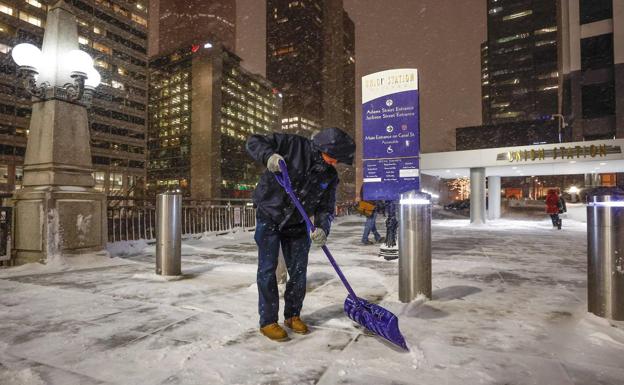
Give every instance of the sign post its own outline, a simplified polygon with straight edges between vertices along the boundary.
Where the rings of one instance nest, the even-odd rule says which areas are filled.
[[[420,140],[418,74],[417,69],[394,69],[363,76],[362,84],[363,168],[363,200],[398,200],[402,192],[419,189],[419,160]]]

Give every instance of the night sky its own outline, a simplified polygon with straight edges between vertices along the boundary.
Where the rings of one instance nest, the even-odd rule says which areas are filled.
[[[421,144],[424,152],[455,150],[454,129],[458,127],[481,124],[480,45],[486,38],[486,1],[479,0],[344,0],[345,8],[355,23],[356,35],[356,105],[357,127],[360,127],[361,77],[366,74],[388,69],[414,67],[420,70],[421,110]],[[243,65],[250,70],[265,75],[265,2],[261,0],[237,0],[237,52],[244,60]]]

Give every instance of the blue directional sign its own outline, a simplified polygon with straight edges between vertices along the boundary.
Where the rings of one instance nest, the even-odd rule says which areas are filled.
[[[419,189],[419,162],[420,142],[418,74],[416,69],[395,69],[367,75],[362,78],[363,168],[364,177],[363,200],[397,200],[402,192]]]

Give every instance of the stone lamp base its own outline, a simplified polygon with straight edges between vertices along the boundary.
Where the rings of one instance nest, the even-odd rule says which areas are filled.
[[[107,224],[106,195],[88,187],[38,186],[36,187],[27,187],[16,192],[14,198],[14,243],[13,254],[16,264],[50,261],[56,256],[65,255],[93,253],[102,253],[105,248],[107,240]]]

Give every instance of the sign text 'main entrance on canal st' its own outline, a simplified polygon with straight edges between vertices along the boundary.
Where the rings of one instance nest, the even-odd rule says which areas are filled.
[[[568,147],[562,146],[549,149],[540,148],[509,151],[497,154],[497,161],[519,162],[526,161],[531,161],[544,160],[548,158],[553,160],[562,159],[571,159],[605,157],[610,154],[620,154],[622,151],[620,146],[617,146],[601,144],[601,145],[580,146]]]

